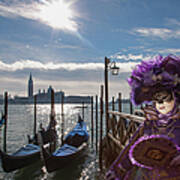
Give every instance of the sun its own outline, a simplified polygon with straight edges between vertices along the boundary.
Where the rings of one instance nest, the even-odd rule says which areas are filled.
[[[66,3],[65,0],[54,0],[48,1],[43,0],[42,3],[43,3],[40,7],[38,15],[41,21],[42,21],[48,25],[56,29],[60,29],[65,30],[74,31],[76,32],[78,28],[77,24],[74,19],[75,17],[75,12],[74,14],[72,7],[71,9],[72,2],[70,3]]]

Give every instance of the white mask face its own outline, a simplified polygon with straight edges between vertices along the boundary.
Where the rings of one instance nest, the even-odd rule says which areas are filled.
[[[162,114],[166,114],[173,110],[175,104],[175,100],[173,94],[169,93],[166,91],[161,91],[163,92],[159,92],[154,95],[154,100],[156,109]]]
[[[158,103],[156,100],[155,105],[156,109],[162,114],[166,114],[173,110],[175,104],[175,100],[173,99],[169,102],[165,101],[162,103]]]

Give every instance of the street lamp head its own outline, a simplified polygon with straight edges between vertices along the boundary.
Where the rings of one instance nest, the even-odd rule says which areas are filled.
[[[114,61],[111,62],[111,60],[109,58],[105,57],[105,72],[109,71],[110,69],[112,73],[112,75],[118,75],[119,71],[119,67],[116,66],[116,62]]]
[[[113,75],[118,75],[119,73],[119,67],[116,66],[116,62],[114,61],[113,61],[110,67],[112,74]]]

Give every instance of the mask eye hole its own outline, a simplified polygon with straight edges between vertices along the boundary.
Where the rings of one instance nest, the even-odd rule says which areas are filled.
[[[158,92],[153,95],[153,100],[159,103],[168,102],[170,102],[173,98],[172,93],[165,91],[163,92]]]

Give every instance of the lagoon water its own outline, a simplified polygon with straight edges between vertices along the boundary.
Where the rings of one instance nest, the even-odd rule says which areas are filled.
[[[24,168],[8,173],[3,172],[0,161],[0,180],[89,180],[103,180],[99,177],[98,162],[98,157],[95,151],[95,143],[93,146],[89,142],[89,148],[83,157],[76,162],[72,162],[67,168],[51,173],[46,172],[42,162],[38,162]],[[32,135],[33,133],[34,109],[34,105],[8,105],[8,115],[7,138],[7,152],[11,154],[27,143],[28,140],[27,137],[28,134]],[[82,109],[76,108],[77,104],[64,104],[65,132],[66,135],[73,127],[77,121],[78,114],[82,114]],[[42,122],[44,128],[48,125],[50,112],[50,104],[37,104],[37,129]],[[56,127],[59,137],[59,142],[60,144],[61,128],[61,104],[55,104],[56,119],[57,123]],[[88,107],[84,109],[84,119],[87,123],[89,134],[91,135],[91,108],[88,104]],[[0,129],[0,147],[3,148],[3,129]],[[128,112],[129,106],[127,103],[122,110]],[[3,105],[0,105],[0,110],[3,110]],[[91,143],[91,136],[90,141]],[[94,117],[95,113],[94,111]],[[94,131],[95,134],[95,128]],[[95,116],[94,120],[95,121]]]

